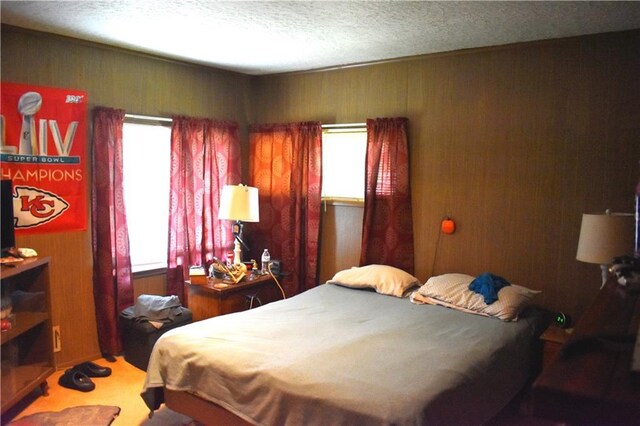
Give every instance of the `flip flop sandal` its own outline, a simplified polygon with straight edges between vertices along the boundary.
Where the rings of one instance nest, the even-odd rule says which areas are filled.
[[[95,389],[95,385],[87,375],[77,370],[73,369],[68,369],[59,379],[58,383],[62,386],[68,388],[78,390],[83,392],[87,392],[91,391]]]

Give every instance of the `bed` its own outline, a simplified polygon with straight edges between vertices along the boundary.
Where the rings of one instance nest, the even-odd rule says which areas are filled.
[[[212,318],[167,331],[155,345],[150,359],[142,396],[152,411],[165,401],[168,407],[206,424],[312,425],[362,425],[482,424],[497,414],[527,384],[536,361],[536,341],[545,323],[545,316],[534,309],[519,310],[517,321],[505,321],[489,316],[476,315],[406,297],[380,293],[366,286],[344,286],[331,281],[293,297],[247,311]],[[404,287],[397,295],[407,295]]]

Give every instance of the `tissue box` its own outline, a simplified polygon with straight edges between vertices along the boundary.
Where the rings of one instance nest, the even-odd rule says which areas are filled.
[[[203,285],[207,283],[207,278],[206,273],[204,267],[196,266],[190,266],[189,272],[190,280],[192,284]]]

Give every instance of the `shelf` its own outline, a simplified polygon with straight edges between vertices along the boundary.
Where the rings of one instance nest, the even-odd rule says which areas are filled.
[[[41,258],[28,258],[21,262],[12,264],[2,264],[0,268],[0,278],[4,280],[20,274],[27,271],[31,270],[39,266],[43,266],[48,264],[50,260],[50,257],[45,257]]]
[[[5,412],[5,406],[11,406],[28,394],[35,388],[46,382],[47,378],[55,371],[54,367],[48,362],[41,362],[41,363],[18,366],[8,369],[2,368],[1,384],[2,404],[3,404],[2,411]]]
[[[4,413],[37,387],[46,388],[46,380],[55,370],[51,321],[50,283],[48,266],[50,258],[31,258],[9,266],[3,264],[1,270],[1,287],[3,300],[10,299],[13,313],[11,329],[0,333],[1,349],[0,353],[1,363],[1,412]]]
[[[0,337],[1,344],[3,345],[8,342],[42,323],[46,322],[49,318],[49,314],[45,312],[40,313],[38,312],[20,312],[14,314],[14,324],[10,330],[1,332]]]

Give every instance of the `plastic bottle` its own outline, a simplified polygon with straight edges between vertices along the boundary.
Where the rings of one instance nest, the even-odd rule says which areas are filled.
[[[264,249],[261,259],[262,273],[268,273],[268,267],[270,260],[270,254],[268,250],[269,249]]]

